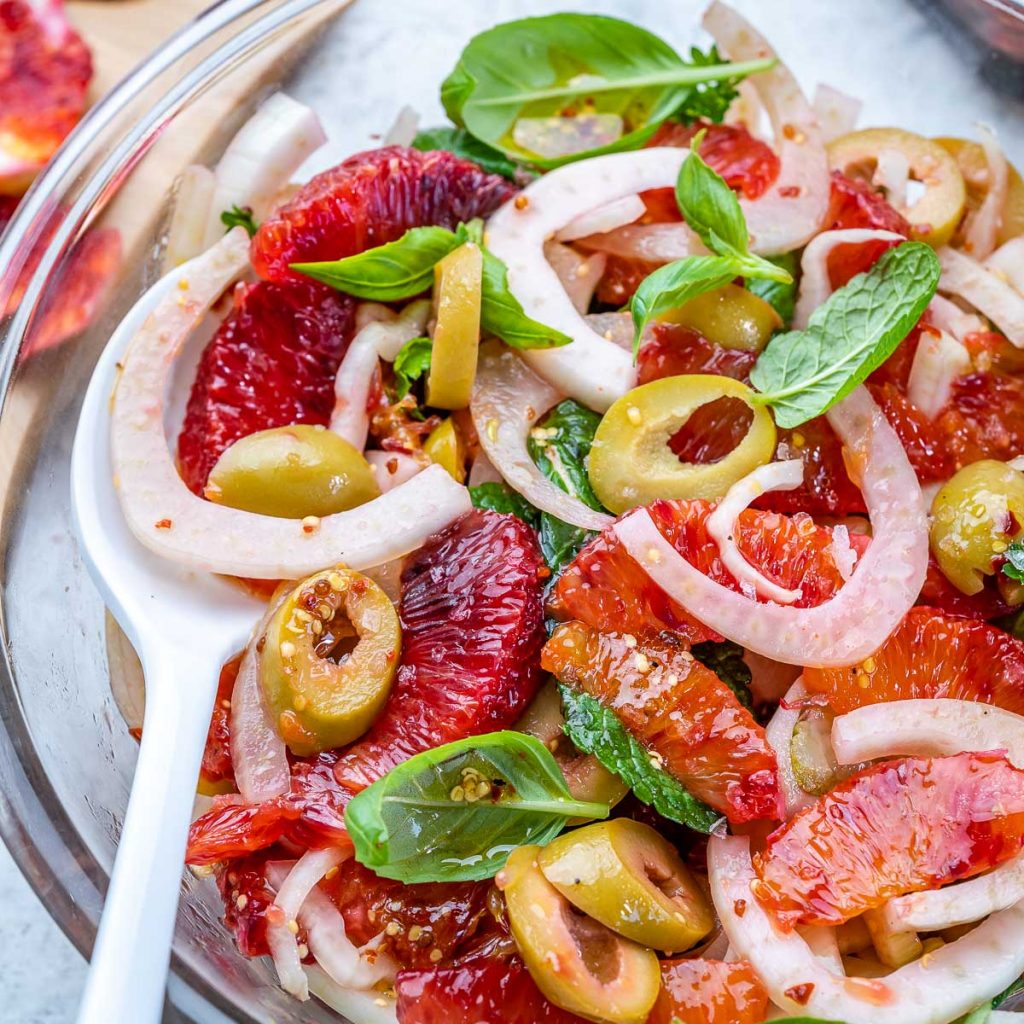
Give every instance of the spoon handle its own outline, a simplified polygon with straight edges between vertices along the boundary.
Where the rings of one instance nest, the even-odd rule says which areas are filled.
[[[161,1019],[188,832],[220,664],[212,664],[208,651],[190,651],[185,643],[145,659],[147,691],[142,740],[130,797],[77,1024],[110,1024],[114,1022],[157,1024]]]

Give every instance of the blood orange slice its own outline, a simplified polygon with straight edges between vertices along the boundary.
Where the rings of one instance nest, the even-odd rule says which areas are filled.
[[[294,198],[261,225],[252,243],[252,262],[259,276],[276,281],[298,280],[300,276],[289,268],[291,263],[336,260],[394,240],[413,227],[435,225],[453,229],[460,223],[487,216],[518,191],[516,187],[501,176],[486,173],[473,163],[445,151],[422,152],[397,145],[359,153],[309,181]]]
[[[699,959],[674,959],[661,961],[661,969],[663,989],[646,1024],[760,1024],[765,1018],[769,994],[748,961],[740,960],[729,962]]]
[[[722,681],[693,657],[680,641],[610,632],[598,632],[577,621],[559,626],[543,649],[542,666],[562,681],[591,695],[613,711],[632,735],[644,745],[661,766],[693,794],[735,822],[782,818],[776,759],[762,729]]]
[[[840,924],[899,895],[930,889],[979,874],[1016,855],[1024,846],[1024,771],[1014,767],[1001,753],[966,753],[944,758],[907,758],[875,765],[851,777],[771,834],[764,852],[753,858],[760,881],[752,886],[755,896],[787,924]]]
[[[840,715],[861,706],[893,700],[928,698],[956,698],[992,704],[1024,715],[1024,643],[1001,630],[982,622],[948,616],[926,607],[914,607],[880,650],[861,664],[841,669],[805,668],[804,683],[809,691],[826,695],[831,709]]]

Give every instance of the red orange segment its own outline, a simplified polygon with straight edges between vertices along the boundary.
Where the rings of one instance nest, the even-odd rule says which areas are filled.
[[[928,698],[955,698],[992,704],[1024,715],[1024,643],[1000,629],[980,621],[949,616],[926,607],[914,607],[878,652],[859,665],[838,669],[805,668],[804,685],[812,692],[825,695],[832,710],[841,715],[861,706],[893,700]]]
[[[599,632],[577,621],[559,626],[543,649],[542,666],[566,684],[586,692],[614,712],[626,728],[687,790],[735,822],[782,818],[776,759],[762,729],[717,675],[695,660],[681,641],[649,636],[639,638],[616,632]]]
[[[767,990],[748,961],[742,960],[727,962],[713,960],[680,958],[661,961],[662,991],[646,1024],[759,1024],[765,1019],[768,1001]]]
[[[942,758],[907,758],[875,765],[844,781],[769,836],[765,851],[753,858],[759,881],[753,885],[755,896],[788,925],[811,924],[838,925],[901,894],[927,890],[979,874],[1018,854],[1024,845],[1024,773],[999,753],[966,753]]]

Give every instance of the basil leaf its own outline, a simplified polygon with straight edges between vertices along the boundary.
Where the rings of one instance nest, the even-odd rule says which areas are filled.
[[[691,652],[695,659],[711,670],[724,683],[730,688],[741,704],[749,710],[752,706],[751,690],[752,673],[743,659],[744,649],[731,641],[718,642],[708,641],[692,645]]]
[[[836,292],[812,314],[807,329],[776,335],[760,355],[749,378],[759,392],[755,400],[772,406],[778,426],[792,428],[820,415],[851,392],[893,353],[921,316],[935,292],[940,273],[939,260],[931,246],[917,242],[907,242],[887,251],[868,272],[858,275]]]
[[[465,48],[456,67],[442,85],[441,99],[451,120],[477,138],[514,159],[547,168],[600,153],[637,148],[647,140],[659,124],[687,103],[697,83],[730,80],[773,66],[771,58],[734,64],[687,63],[665,41],[637,26],[612,17],[565,13],[507,22],[475,36]],[[622,116],[625,135],[608,145],[548,160],[517,145],[511,135],[518,119],[563,116],[584,99],[589,112]]]
[[[407,882],[478,880],[492,877],[504,864],[508,853],[519,845],[550,843],[572,817],[607,818],[608,805],[575,801],[551,752],[537,739],[522,733],[503,731],[462,740],[416,755],[352,798],[345,811],[345,825],[355,847],[355,859],[381,876]]]
[[[733,256],[741,260],[749,252],[749,237],[744,215],[735,192],[699,155],[699,147],[706,132],[701,131],[694,137],[689,155],[680,168],[675,190],[677,204],[687,224],[712,252],[720,256]]]
[[[551,581],[556,580],[563,570],[573,561],[580,550],[596,536],[593,531],[567,523],[547,512],[542,512],[538,540],[542,555],[552,574]]]
[[[528,525],[536,529],[540,527],[540,512],[521,495],[501,481],[490,481],[468,488],[473,507],[515,515]]]
[[[508,288],[506,267],[502,261],[487,250],[483,249],[481,326],[483,331],[499,338],[511,347],[518,349],[538,349],[564,346],[572,341],[571,337],[527,317],[519,302]]]
[[[1018,582],[1024,582],[1024,540],[1018,539],[1011,542],[1005,552],[1006,561],[1002,567],[1002,573],[1009,578]]]
[[[359,298],[384,302],[397,301],[413,297],[427,290],[434,284],[434,265],[460,244],[456,234],[442,227],[414,227],[397,240],[336,261],[291,264],[291,269]]]
[[[565,732],[576,747],[586,753],[594,755],[602,765],[625,781],[640,800],[654,807],[662,816],[704,833],[710,833],[715,824],[721,820],[721,815],[691,795],[679,781],[654,764],[649,753],[628,731],[613,712],[589,695],[559,684],[566,719]]]
[[[564,491],[582,501],[594,510],[604,511],[604,507],[593,492],[586,467],[586,463],[601,416],[572,399],[566,399],[549,411],[528,434],[527,445],[529,454],[542,473]]]
[[[782,269],[791,278],[788,282],[775,278],[748,277],[745,282],[745,286],[749,291],[765,300],[775,309],[786,327],[791,325],[795,309],[797,290],[797,279],[799,268],[799,260],[795,251],[777,256],[767,257],[766,261]]]
[[[671,119],[687,123],[702,119],[717,123],[723,120],[731,104],[739,95],[736,85],[745,77],[740,75],[695,84],[676,110],[672,113]],[[695,66],[710,66],[722,64],[723,60],[714,44],[706,53],[695,47],[690,48],[690,63]]]
[[[241,207],[235,205],[229,210],[223,211],[220,216],[220,220],[227,230],[231,230],[239,225],[245,228],[250,238],[254,237],[258,230],[258,225],[255,220],[253,211],[251,207]]]
[[[470,160],[487,172],[499,174],[513,181],[519,172],[519,166],[499,151],[475,138],[464,129],[449,126],[430,129],[419,132],[412,142],[412,147],[422,151],[442,150],[450,152],[459,157]]]
[[[401,400],[409,393],[412,384],[430,369],[432,354],[432,342],[430,338],[421,337],[412,339],[405,343],[396,355],[393,365],[396,384],[396,397]]]
[[[739,273],[739,262],[732,257],[714,256],[692,256],[660,267],[642,281],[631,299],[630,308],[634,326],[634,361],[639,351],[640,341],[648,322],[700,295],[730,283]]]

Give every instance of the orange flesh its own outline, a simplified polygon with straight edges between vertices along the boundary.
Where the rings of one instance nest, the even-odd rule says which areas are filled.
[[[768,993],[749,962],[744,960],[729,962],[699,959],[676,959],[661,961],[662,983],[663,987],[647,1024],[735,1024],[761,1024],[767,1011]]]

